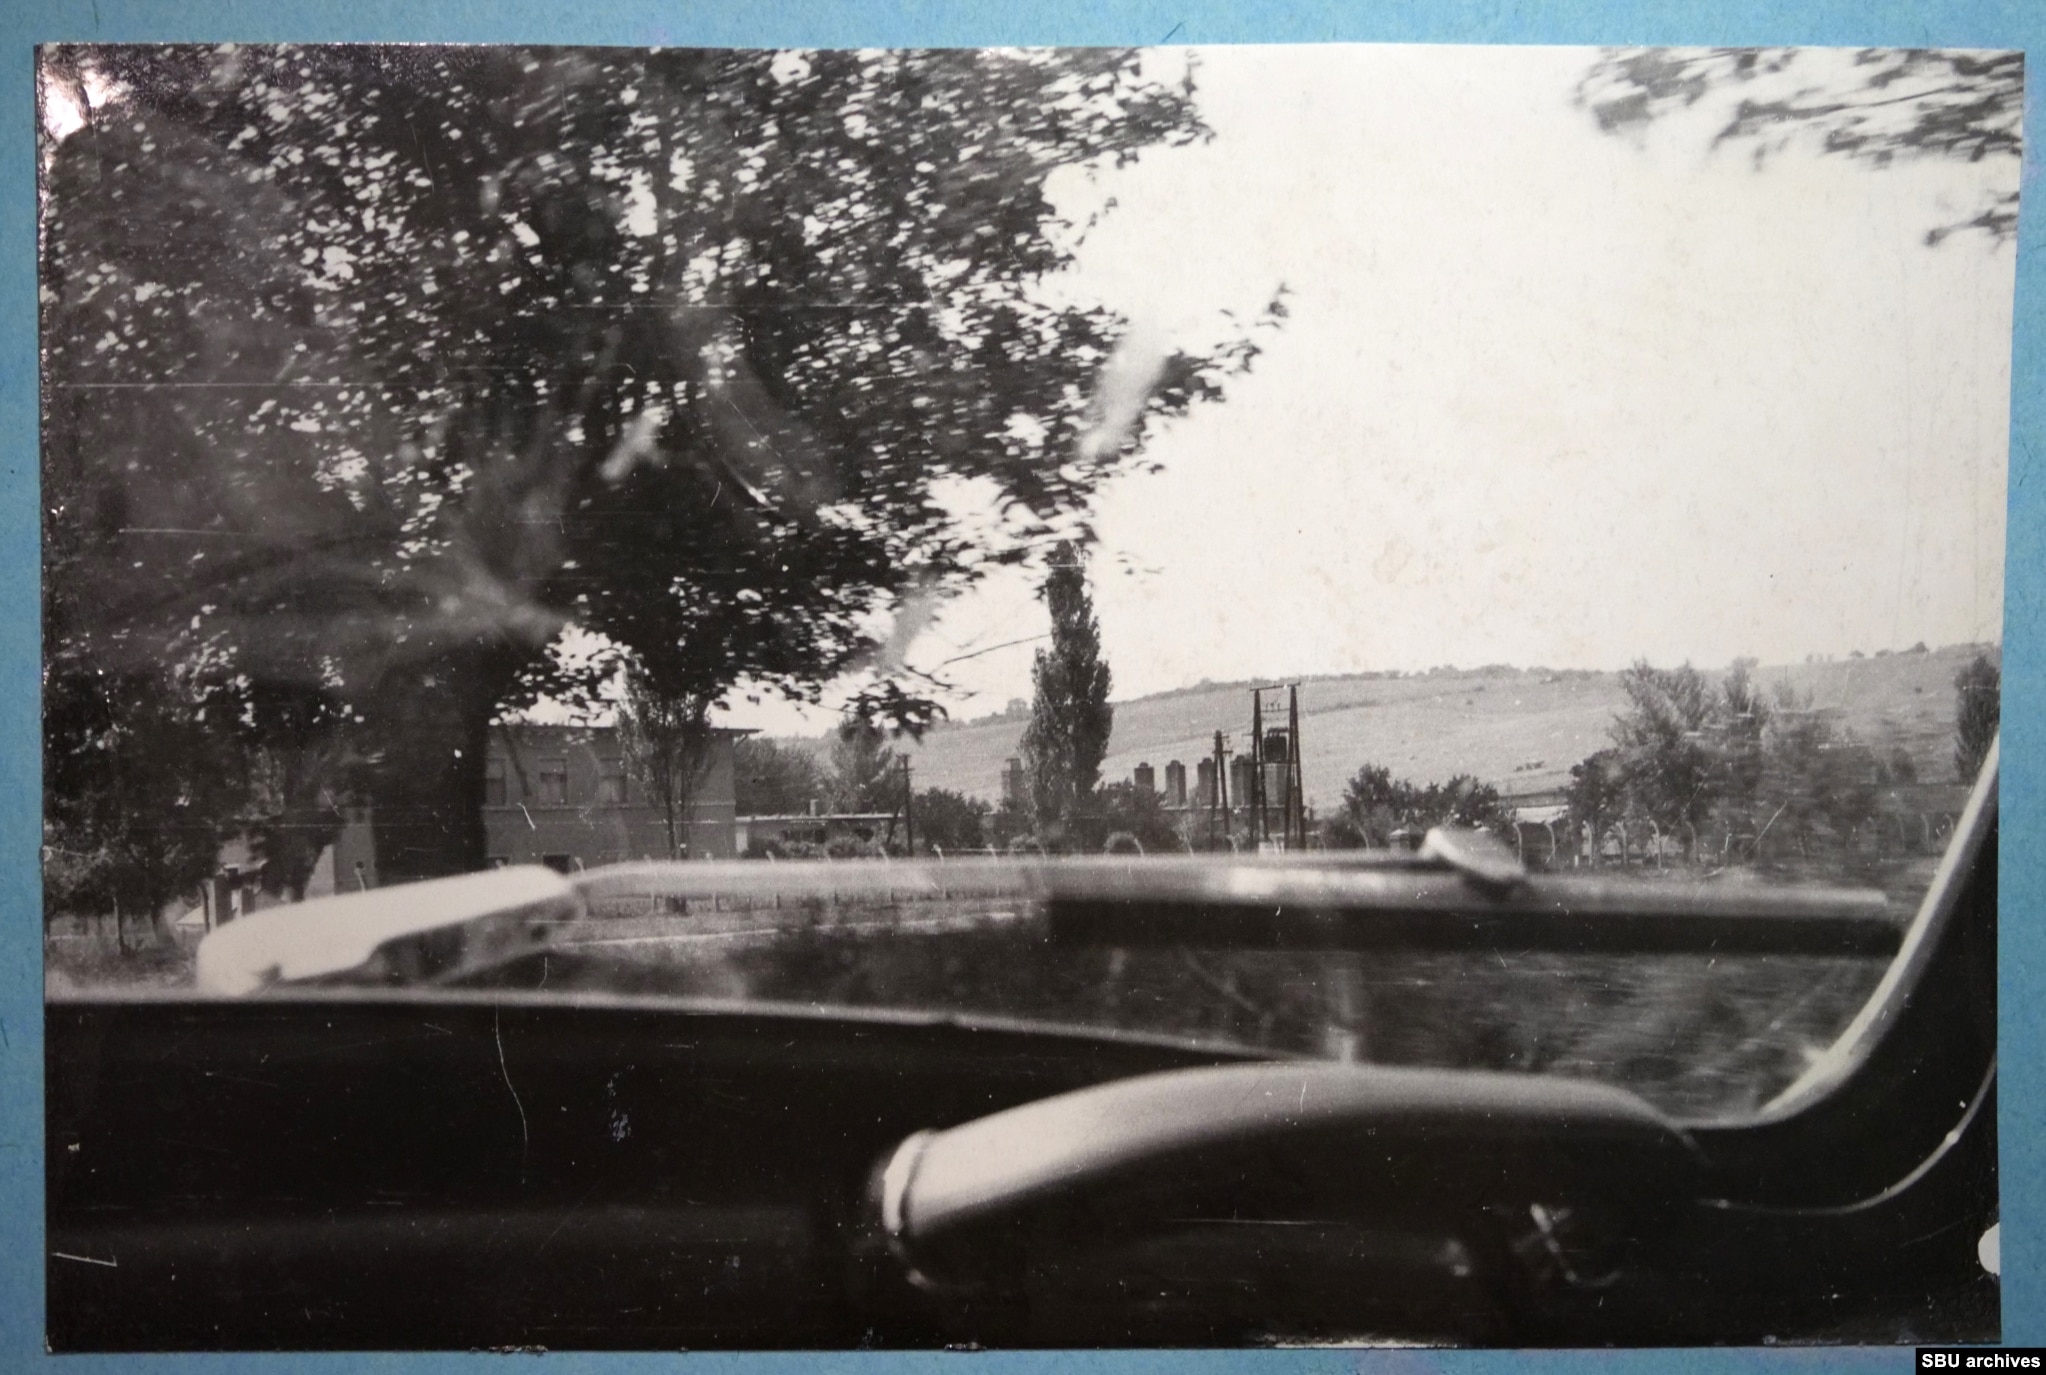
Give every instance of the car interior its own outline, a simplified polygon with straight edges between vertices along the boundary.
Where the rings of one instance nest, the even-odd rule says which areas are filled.
[[[64,995],[47,1011],[48,1335],[53,1350],[337,1348],[691,1349],[1260,1345],[1335,1341],[1517,1346],[1994,1340],[1998,1292],[1976,1249],[1997,1215],[1995,1112],[1996,770],[1993,752],[1937,873],[1865,1008],[1797,1082],[1751,1114],[1686,1121],[1621,1088],[1563,1076],[1329,1062],[1173,1037],[967,1015],[560,990],[589,953],[553,945],[556,911],[507,872],[419,887],[398,917],[291,970],[255,949],[214,952],[211,988],[150,996]],[[1146,871],[1106,861],[1035,865],[1053,941],[1083,945],[1186,941],[1370,950],[1419,943],[1601,948],[1684,939],[1706,950],[1866,947],[1869,921],[1819,901],[1671,913],[1569,883],[1486,871],[1446,835],[1401,870],[1208,860]],[[715,865],[676,866],[676,885],[713,885]],[[827,867],[782,865],[774,881],[800,887]],[[886,881],[911,886],[932,872],[902,865]]]

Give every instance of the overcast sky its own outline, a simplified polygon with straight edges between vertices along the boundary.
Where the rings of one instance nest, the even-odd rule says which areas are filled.
[[[1198,342],[1221,307],[1253,312],[1283,281],[1293,315],[1228,399],[1171,425],[1146,451],[1164,471],[1120,480],[1099,497],[1095,597],[1119,699],[1214,680],[1485,663],[1612,668],[1638,658],[1709,665],[2000,638],[2013,251],[1973,233],[1927,248],[1926,230],[1972,215],[1984,187],[2014,183],[2012,165],[1865,165],[1794,146],[1757,170],[1747,148],[1711,148],[1711,111],[1632,140],[1604,135],[1571,98],[1591,50],[1347,47],[1202,50],[1197,102],[1217,136],[1208,146],[1152,153],[1107,186],[1119,204],[1084,246],[1076,285],[1153,329]],[[909,653],[922,668],[1046,629],[1029,580],[1018,575],[950,605]],[[955,718],[980,716],[1030,692],[1031,643],[950,663]],[[821,730],[830,718],[736,702],[732,720],[777,731]]]

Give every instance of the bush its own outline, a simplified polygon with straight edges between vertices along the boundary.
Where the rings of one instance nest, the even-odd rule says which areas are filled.
[[[851,836],[840,836],[828,839],[823,847],[824,857],[836,860],[885,858],[890,851],[878,840],[864,840]]]
[[[1387,847],[1400,832],[1422,832],[1439,825],[1481,828],[1504,836],[1511,825],[1495,787],[1459,773],[1446,783],[1419,785],[1392,776],[1386,767],[1366,764],[1347,782],[1341,811],[1324,827],[1324,843],[1334,849]]]
[[[926,848],[948,853],[978,849],[987,844],[987,821],[993,809],[984,801],[942,788],[929,788],[915,796],[914,821],[919,843]]]
[[[825,857],[824,847],[810,842],[787,840],[754,841],[748,848],[745,857],[751,859],[791,860],[820,859]]]
[[[1165,812],[1162,798],[1154,791],[1140,789],[1127,781],[1104,786],[1075,822],[1075,846],[1083,850],[1125,853],[1177,853],[1186,849],[1172,816]],[[1108,851],[1109,845],[1124,837],[1137,847],[1132,851]]]

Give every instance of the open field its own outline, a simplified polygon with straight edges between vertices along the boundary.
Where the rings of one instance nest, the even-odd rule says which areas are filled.
[[[1300,687],[1305,790],[1311,806],[1334,805],[1349,775],[1373,762],[1422,783],[1470,773],[1512,795],[1562,787],[1573,764],[1608,744],[1610,723],[1624,700],[1616,673],[1491,668],[1384,677],[1354,676],[1305,679]],[[1951,780],[1955,673],[1983,647],[1955,646],[1929,651],[1764,668],[1757,675],[1766,688],[1782,680],[1840,713],[1845,724],[1884,752],[1903,745],[1928,783]],[[1139,761],[1153,764],[1162,787],[1164,764],[1178,758],[1192,771],[1220,728],[1240,743],[1249,733],[1249,683],[1204,685],[1116,704],[1115,731],[1103,773],[1108,781],[1126,777]],[[995,801],[1003,761],[1014,754],[1027,718],[1018,715],[940,726],[918,744],[898,744],[914,760],[918,787],[942,787]]]

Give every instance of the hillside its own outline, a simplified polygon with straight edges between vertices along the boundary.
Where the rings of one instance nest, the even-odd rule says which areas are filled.
[[[1377,763],[1418,782],[1439,781],[1461,772],[1474,775],[1513,795],[1565,786],[1570,766],[1609,743],[1609,726],[1624,698],[1615,673],[1491,667],[1389,677],[1358,675],[1305,680],[1300,687],[1304,786],[1311,805],[1330,806],[1340,797],[1345,780],[1365,763]],[[1951,778],[1955,673],[1982,647],[1954,646],[1934,651],[1761,668],[1757,675],[1766,688],[1785,679],[1820,705],[1840,710],[1847,725],[1884,751],[1904,745],[1927,781]],[[1153,764],[1162,787],[1165,763],[1178,758],[1193,775],[1195,761],[1208,755],[1217,728],[1241,745],[1249,731],[1249,683],[1208,684],[1116,704],[1115,730],[1103,777],[1124,779],[1140,761]],[[913,757],[918,788],[938,786],[994,800],[1003,761],[1015,752],[1026,718],[1019,715],[939,726],[919,745],[897,745]]]

